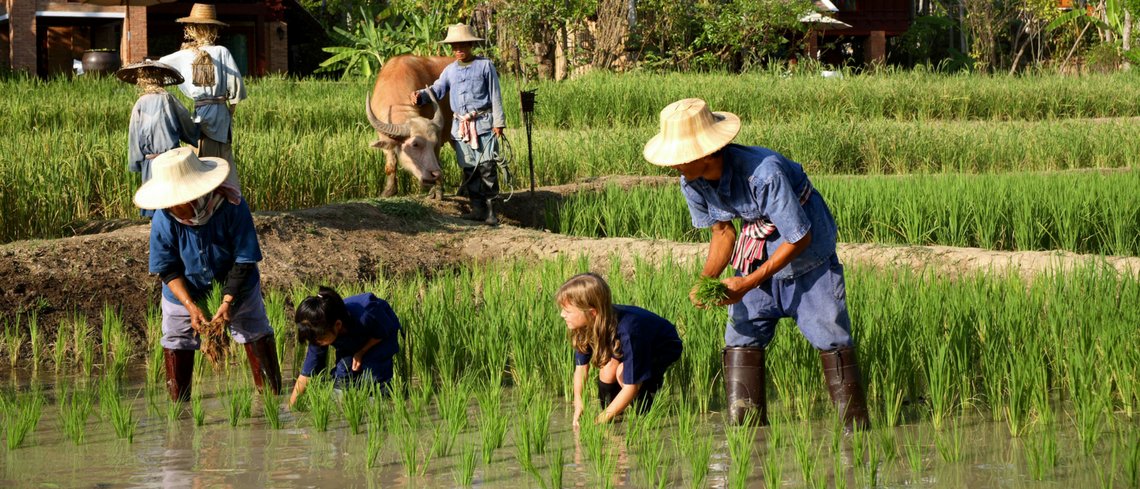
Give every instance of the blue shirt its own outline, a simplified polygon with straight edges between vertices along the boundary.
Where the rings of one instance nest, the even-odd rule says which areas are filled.
[[[150,178],[149,165],[144,166],[147,155],[157,155],[180,146],[180,140],[192,145],[198,145],[199,133],[198,127],[192,120],[189,112],[171,93],[144,94],[138,99],[131,112],[128,129],[128,153],[129,171],[143,174],[143,183]]]
[[[257,264],[262,257],[250,210],[243,198],[237,206],[225,200],[207,222],[200,226],[190,226],[180,223],[164,209],[155,213],[151,222],[149,272],[161,275],[177,271],[185,278],[192,300],[199,300],[209,293],[215,280],[222,283],[235,263]],[[243,289],[260,280],[259,272],[255,267]],[[178,303],[170,288],[164,284],[163,296],[172,302]]]
[[[230,52],[225,46],[212,45],[200,48],[209,53],[214,65],[215,83],[209,86],[201,87],[193,84],[193,62],[198,54],[192,49],[184,49],[163,57],[159,61],[169,65],[183,75],[184,81],[178,88],[184,95],[196,101],[208,98],[223,97],[227,103],[203,105],[194,109],[195,122],[199,123],[202,135],[221,143],[231,143],[232,115],[227,105],[239,103],[247,97],[241,74]]]
[[[342,326],[346,329],[329,345],[336,349],[334,378],[341,379],[361,375],[370,374],[375,382],[388,382],[393,376],[393,357],[399,352],[398,333],[401,327],[398,318],[387,301],[378,298],[371,293],[366,293],[344,298],[350,321]],[[301,375],[309,377],[324,370],[327,363],[328,347],[310,343],[301,370]],[[352,358],[371,338],[379,339],[380,343],[376,344],[363,355],[361,371],[357,373],[351,372]]]
[[[754,221],[765,217],[775,225],[776,231],[769,236],[765,245],[768,257],[784,242],[798,242],[810,231],[812,235],[811,244],[785,267],[772,276],[777,279],[795,278],[826,262],[835,253],[837,228],[831,212],[818,192],[813,192],[806,204],[800,205],[799,194],[810,181],[801,165],[770,149],[730,144],[723,149],[723,170],[719,182],[710,182],[700,178],[690,182],[681,176],[681,190],[686,199],[694,227],[707,228],[718,222],[730,222],[737,218],[747,221]]]
[[[675,327],[671,322],[649,311],[635,306],[623,305],[614,305],[617,318],[617,335],[620,343],[621,355],[619,359],[623,366],[622,382],[628,385],[639,385],[653,378],[660,377],[668,366],[681,357],[682,344]],[[588,365],[592,355],[592,348],[585,352],[575,352],[575,365]]]
[[[476,129],[479,134],[489,133],[493,127],[506,127],[502,106],[499,79],[493,64],[488,58],[477,57],[467,64],[461,64],[456,61],[447,66],[431,87],[437,99],[442,99],[449,94],[449,104],[454,114],[463,115],[475,111],[490,111],[490,118],[485,114],[476,120]],[[420,92],[417,97],[417,104],[427,103],[427,96]],[[452,135],[459,140],[458,124],[452,124]]]

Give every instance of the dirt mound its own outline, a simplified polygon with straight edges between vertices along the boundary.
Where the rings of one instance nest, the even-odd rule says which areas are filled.
[[[667,258],[683,263],[705,259],[706,245],[620,238],[592,239],[564,236],[542,231],[545,210],[574,193],[613,185],[674,184],[675,177],[611,177],[573,185],[542,188],[533,195],[522,191],[497,207],[505,224],[493,229],[458,219],[466,204],[453,196],[437,202],[408,198],[340,204],[287,212],[256,212],[255,222],[265,258],[260,267],[266,285],[286,287],[298,282],[355,282],[420,272],[429,274],[480,261],[513,258],[547,259],[561,255],[584,256],[603,266],[615,255],[631,264],[633,256],[659,263]],[[142,339],[147,307],[155,303],[160,287],[159,279],[147,273],[149,224],[142,222],[116,223],[112,231],[54,240],[16,242],[0,246],[0,316],[36,310],[43,326],[50,331],[66,315],[80,311],[96,326],[105,303],[118,307],[138,337]],[[1007,252],[935,246],[886,246],[867,244],[842,244],[840,258],[847,263],[864,263],[876,266],[931,267],[943,274],[979,271],[1005,272],[1013,269],[1027,276],[1058,267],[1074,267],[1094,258],[1063,252]],[[1109,258],[1105,262],[1121,271],[1135,275],[1140,271],[1140,258]]]

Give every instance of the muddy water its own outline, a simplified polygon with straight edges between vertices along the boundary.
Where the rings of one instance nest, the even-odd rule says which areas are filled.
[[[93,409],[83,445],[75,446],[59,427],[59,410],[50,386],[44,383],[49,400],[35,432],[17,449],[0,448],[0,488],[82,487],[113,488],[142,487],[175,488],[256,487],[457,487],[456,475],[464,445],[480,443],[474,401],[469,412],[469,425],[448,456],[431,459],[422,475],[407,477],[395,437],[388,436],[375,467],[366,468],[366,434],[354,435],[343,420],[335,418],[328,432],[317,432],[303,415],[282,411],[282,430],[270,429],[261,415],[260,400],[254,400],[254,416],[231,428],[219,395],[218,381],[206,380],[195,385],[205,393],[206,425],[197,428],[187,412],[174,422],[167,421],[163,397],[149,408],[141,371],[131,372],[128,392],[139,424],[132,443],[117,438],[108,420],[99,419],[98,406]],[[962,422],[962,456],[959,462],[944,462],[935,447],[935,435],[928,422],[894,429],[897,457],[882,461],[875,481],[879,487],[979,487],[1030,488],[1103,487],[1103,476],[1114,463],[1110,454],[1116,435],[1105,432],[1096,457],[1083,456],[1074,432],[1064,425],[1058,436],[1059,465],[1041,481],[1032,481],[1026,460],[1027,441],[1009,438],[1005,425],[973,417]],[[569,407],[561,404],[554,411],[547,454],[533,456],[542,482],[519,468],[509,422],[505,446],[497,451],[490,466],[477,459],[473,487],[549,487],[549,469],[556,447],[564,449],[563,484],[567,487],[601,487],[592,462],[579,446],[568,424]],[[840,452],[832,454],[831,426],[824,422],[812,426],[816,465],[814,487],[867,487],[870,481],[865,472],[852,466],[851,438],[842,438]],[[719,415],[713,415],[706,426],[714,440],[708,476],[700,487],[729,487],[729,455]],[[788,424],[780,447],[781,487],[805,487]],[[609,481],[616,487],[648,487],[648,482],[636,463],[636,455],[620,448],[616,472]],[[668,487],[692,487],[686,456],[667,443]],[[768,432],[763,428],[758,433],[747,487],[762,487]],[[918,446],[922,467],[914,473],[905,446]],[[1116,455],[1116,487],[1127,487],[1123,474],[1124,452]],[[666,433],[675,432],[675,419],[665,418]],[[432,435],[424,429],[421,447],[426,448]],[[26,380],[14,380],[9,386],[27,385]]]

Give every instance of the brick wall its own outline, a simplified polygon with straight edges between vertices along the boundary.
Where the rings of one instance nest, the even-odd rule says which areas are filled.
[[[37,74],[36,19],[35,15],[36,7],[36,0],[10,0],[7,4],[9,17],[10,35],[10,53],[11,67],[15,70],[21,70],[33,74]]]
[[[287,72],[289,67],[289,40],[288,25],[284,22],[276,21],[266,23],[267,28],[266,37],[268,41],[268,73],[278,73],[283,74]]]
[[[123,65],[141,61],[148,56],[147,13],[147,8],[139,6],[130,6],[127,21],[124,26],[123,33],[123,46],[121,50]]]

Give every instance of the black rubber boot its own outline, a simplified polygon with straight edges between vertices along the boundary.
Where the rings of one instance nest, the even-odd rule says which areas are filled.
[[[270,392],[276,395],[280,395],[282,383],[279,364],[276,352],[274,335],[269,335],[244,345],[255,384],[259,392],[265,392],[265,384],[268,383]]]
[[[758,347],[726,347],[723,352],[724,374],[728,417],[730,424],[739,426],[747,423],[754,426],[766,426],[768,422],[766,407],[765,376],[765,351]]]
[[[619,383],[606,383],[598,379],[597,384],[598,394],[601,408],[604,410],[611,404],[621,390]]]
[[[164,348],[164,362],[167,379],[166,384],[172,402],[189,402],[191,396],[192,378],[195,350],[177,350]]]
[[[470,198],[470,202],[471,212],[462,215],[461,218],[468,220],[479,221],[486,221],[488,218],[489,211],[486,200],[479,198]]]
[[[499,225],[499,221],[494,211],[493,204],[492,200],[487,200],[485,205],[486,205],[487,214],[483,222],[490,226],[495,226]]]
[[[844,347],[838,349],[820,352],[821,359],[825,378],[831,399],[841,417],[848,432],[855,429],[864,430],[870,429],[870,423],[856,359],[854,347]]]

